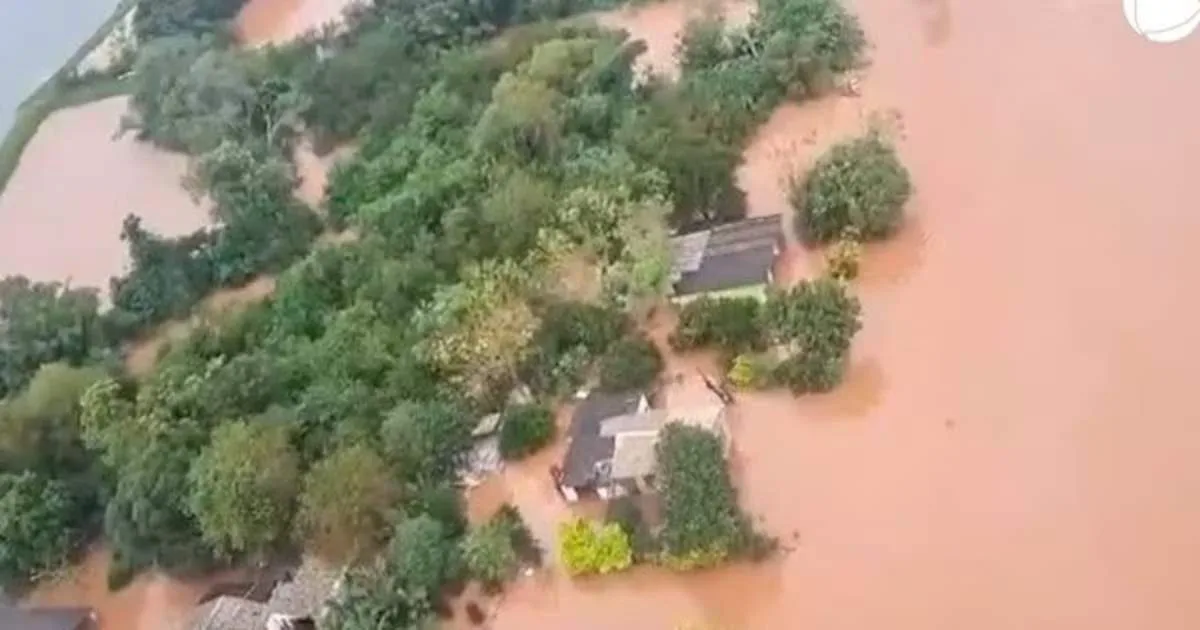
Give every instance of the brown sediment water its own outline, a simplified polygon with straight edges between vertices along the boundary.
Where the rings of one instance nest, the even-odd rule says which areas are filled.
[[[116,592],[109,592],[107,586],[107,573],[111,560],[111,553],[101,547],[89,552],[81,563],[73,567],[60,580],[39,586],[27,599],[26,604],[33,606],[89,606],[95,611],[99,622],[97,630],[173,630],[185,628],[195,603],[212,583],[216,583],[222,576],[215,576],[209,580],[183,581],[152,573],[139,575],[130,585]]]
[[[367,0],[250,0],[239,14],[237,27],[240,40],[247,45],[255,46],[270,43],[279,44],[293,39],[311,30],[318,29],[327,24],[340,22],[344,9]]]
[[[178,235],[193,231],[207,224],[207,212],[179,184],[187,169],[185,156],[167,153],[135,140],[132,133],[116,140],[112,136],[126,110],[127,98],[117,97],[54,113],[46,119],[23,153],[18,167],[0,199],[0,275],[23,274],[37,280],[60,281],[107,290],[109,277],[122,273],[128,263],[126,246],[119,238],[123,218],[131,212],[142,217],[147,228],[159,234]]]
[[[856,285],[864,306],[864,330],[857,336],[845,384],[830,394],[795,399],[784,391],[742,396],[733,412],[734,466],[744,504],[787,548],[773,562],[680,576],[649,569],[598,580],[571,581],[557,575],[521,582],[507,594],[494,628],[673,628],[686,621],[733,629],[779,628],[1186,629],[1200,625],[1200,600],[1191,594],[1200,572],[1200,465],[1200,431],[1195,430],[1187,375],[1200,339],[1192,324],[1200,315],[1191,277],[1200,266],[1200,214],[1191,209],[1191,148],[1200,145],[1200,126],[1193,124],[1200,91],[1185,79],[1200,51],[1200,35],[1174,45],[1154,45],[1137,38],[1125,24],[1119,3],[1058,0],[859,0],[854,3],[875,46],[860,97],[836,96],[777,112],[752,145],[740,175],[755,215],[787,210],[779,180],[790,164],[806,165],[831,141],[862,131],[876,111],[889,121],[916,187],[908,223],[892,241],[868,247],[864,276]],[[779,274],[791,280],[818,272],[819,256],[792,250]],[[664,32],[663,24],[644,24],[642,33]]]

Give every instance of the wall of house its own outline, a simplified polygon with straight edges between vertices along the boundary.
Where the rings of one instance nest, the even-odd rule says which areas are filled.
[[[760,300],[765,300],[767,291],[768,283],[761,283],[763,284],[752,285],[726,290],[680,296],[672,296],[671,301],[676,304],[680,305],[684,305],[702,296],[705,296],[716,299],[751,297]]]

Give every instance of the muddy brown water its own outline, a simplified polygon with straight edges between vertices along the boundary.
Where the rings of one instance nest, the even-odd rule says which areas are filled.
[[[250,0],[238,16],[238,30],[241,41],[249,45],[259,45],[269,43],[283,43],[301,35],[310,30],[319,29],[326,24],[339,22],[344,10],[351,5],[365,0]]]
[[[1192,123],[1200,91],[1183,82],[1200,51],[1200,37],[1165,47],[1136,39],[1122,19],[1119,3],[1058,0],[858,0],[856,4],[874,44],[874,64],[861,86],[861,98],[835,97],[778,111],[750,148],[740,176],[755,214],[787,211],[779,181],[790,165],[807,165],[820,149],[882,117],[898,140],[917,187],[909,223],[893,241],[869,248],[859,289],[866,310],[846,382],[834,393],[797,400],[782,392],[742,397],[733,415],[736,472],[745,506],[789,549],[763,567],[741,566],[684,577],[651,570],[574,583],[555,574],[523,581],[508,593],[493,628],[672,628],[687,621],[725,628],[1097,629],[1194,628],[1200,621],[1200,601],[1191,594],[1200,570],[1199,444],[1186,375],[1200,340],[1191,324],[1200,313],[1194,294],[1200,216],[1191,207],[1190,149],[1200,145],[1200,127]],[[780,275],[792,279],[817,272],[820,257],[794,249],[785,256]],[[510,468],[516,502],[554,501]]]
[[[1136,39],[1121,18],[1120,3],[1083,0],[858,0],[855,4],[874,43],[874,64],[861,83],[861,97],[837,96],[777,111],[750,148],[740,176],[755,215],[787,211],[779,179],[840,137],[860,131],[879,113],[889,124],[917,186],[907,226],[890,242],[869,247],[858,288],[866,310],[845,383],[833,393],[796,400],[783,392],[742,396],[733,414],[734,468],[745,505],[786,548],[767,564],[678,576],[650,568],[597,580],[570,581],[553,569],[519,580],[496,607],[492,627],[594,630],[622,627],[661,629],[700,622],[724,628],[1081,629],[1191,629],[1200,624],[1200,600],[1192,595],[1200,570],[1199,444],[1186,375],[1200,338],[1192,324],[1200,314],[1191,276],[1200,268],[1200,215],[1190,207],[1191,147],[1200,146],[1200,127],[1190,122],[1200,103],[1200,90],[1185,83],[1200,51],[1200,37],[1163,47]],[[475,493],[477,503],[514,502],[525,511],[535,533],[551,542],[555,524],[569,513],[546,482],[553,449]],[[784,256],[779,275],[792,280],[817,272],[819,256],[793,248]],[[643,33],[660,33],[651,50],[670,50],[675,36],[653,9],[633,16]],[[705,358],[674,358],[679,371],[705,365]],[[58,183],[51,171],[39,174],[45,187]],[[92,234],[65,238],[83,247]],[[97,601],[75,593],[61,602]],[[65,145],[60,160],[79,153]]]
[[[107,289],[109,277],[122,273],[128,263],[126,246],[119,238],[122,221],[129,212],[140,215],[148,229],[163,235],[187,234],[207,224],[207,208],[194,200],[179,184],[187,168],[186,159],[136,141],[132,133],[114,141],[113,135],[126,108],[127,98],[118,97],[56,112],[46,119],[20,158],[19,166],[0,198],[0,274],[22,274],[41,281],[69,281],[74,285]]]

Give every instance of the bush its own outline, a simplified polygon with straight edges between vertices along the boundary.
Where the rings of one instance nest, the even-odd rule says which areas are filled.
[[[828,250],[825,257],[827,274],[834,279],[845,280],[854,279],[859,273],[862,248],[859,238],[858,230],[853,227],[847,227],[839,238]]]
[[[766,356],[759,354],[742,354],[735,357],[733,364],[727,375],[730,382],[739,389],[744,390],[760,389],[770,385],[773,366]]]
[[[619,525],[614,523],[598,526],[582,518],[576,518],[559,524],[560,556],[568,572],[575,576],[589,574],[605,574],[627,569],[632,563],[632,551],[629,538]]]
[[[828,277],[812,281],[805,281],[786,291],[773,294],[769,299],[763,313],[763,320],[774,341],[788,353],[774,371],[774,379],[787,385],[796,393],[829,390],[841,380],[852,338],[861,327],[859,316],[862,307],[856,297],[848,293],[844,284]]]
[[[518,565],[518,556],[514,547],[511,528],[504,523],[495,520],[470,532],[462,543],[462,554],[469,574],[482,582],[489,588],[496,588],[514,574]]]
[[[642,336],[626,338],[614,345],[602,359],[600,365],[600,389],[607,391],[614,392],[649,389],[664,366],[664,361],[657,347],[648,339]]]
[[[649,557],[655,552],[656,542],[643,513],[636,500],[632,497],[624,496],[609,502],[606,509],[605,522],[619,526],[629,539],[632,549],[634,562],[640,562]]]
[[[747,297],[717,299],[702,297],[685,305],[680,312],[678,326],[668,341],[675,350],[687,350],[705,346],[716,346],[731,354],[763,349],[765,340],[760,323],[761,303],[756,299]]]
[[[523,405],[508,408],[503,415],[499,439],[499,447],[502,457],[507,460],[519,460],[541,449],[553,439],[556,430],[553,412],[548,408],[536,405]]]
[[[670,568],[688,570],[721,564],[726,558],[747,552],[754,537],[749,522],[738,506],[734,489],[728,472],[720,438],[704,429],[671,423],[664,429],[657,446],[659,467],[658,482],[663,510],[663,524],[659,539],[662,546],[661,561]]]
[[[790,187],[790,201],[797,211],[796,230],[802,239],[815,242],[826,242],[836,237],[849,227],[858,229],[864,239],[876,239],[888,236],[903,219],[903,208],[911,193],[910,177],[891,144],[878,133],[873,132],[865,136],[837,144],[819,159],[806,178],[793,178]]]

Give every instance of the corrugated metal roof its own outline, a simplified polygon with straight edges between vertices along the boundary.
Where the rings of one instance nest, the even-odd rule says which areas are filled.
[[[718,226],[710,229],[674,237],[672,241],[673,256],[672,279],[677,294],[683,295],[749,286],[766,282],[778,248],[783,240],[781,214],[764,217],[757,217]]]

